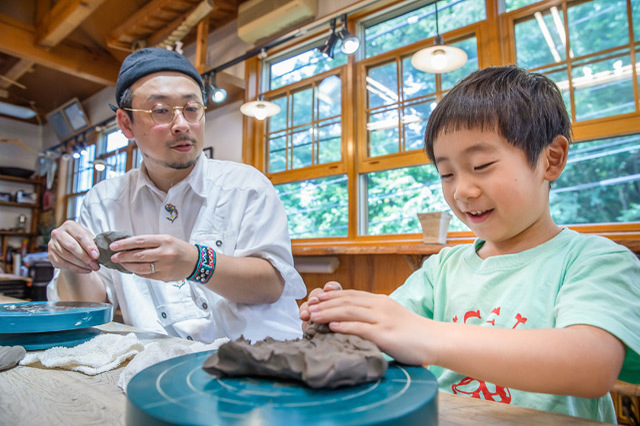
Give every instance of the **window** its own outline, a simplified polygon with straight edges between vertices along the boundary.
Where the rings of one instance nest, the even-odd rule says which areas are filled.
[[[446,43],[465,50],[469,59],[461,69],[443,74],[427,74],[411,67],[411,56],[419,49],[433,45],[436,34],[435,7],[433,1],[396,1],[385,9],[373,6],[350,15],[349,29],[361,38],[361,51],[348,58],[323,59],[314,48],[323,41],[313,36],[265,60],[261,84],[267,98],[278,104],[284,112],[255,127],[255,138],[263,141],[253,163],[270,177],[280,195],[289,216],[291,235],[296,244],[331,244],[342,240],[357,244],[383,243],[419,238],[418,212],[449,210],[442,196],[438,175],[423,153],[424,130],[431,111],[456,83],[476,69],[492,65],[513,64],[546,75],[558,84],[572,121],[576,144],[571,145],[569,162],[563,175],[553,185],[550,199],[553,218],[560,224],[583,226],[595,232],[623,229],[640,232],[640,226],[628,222],[640,222],[640,195],[637,169],[640,132],[640,0],[439,0],[438,5],[438,28]],[[450,226],[450,236],[471,237],[469,230],[454,217]]]
[[[268,87],[265,97],[280,106],[282,112],[267,120],[262,137],[264,141],[264,164],[258,165],[272,180],[288,214],[291,238],[296,239],[323,238],[357,238],[361,236],[421,232],[416,212],[435,208],[428,200],[440,199],[437,209],[447,208],[441,196],[436,173],[434,183],[438,183],[434,193],[419,192],[420,180],[433,172],[433,166],[423,166],[426,158],[422,150],[424,128],[430,112],[442,96],[459,80],[478,67],[477,23],[485,19],[484,0],[450,0],[439,2],[440,32],[459,31],[455,37],[447,38],[447,42],[466,50],[469,60],[461,70],[440,76],[418,71],[410,65],[411,55],[421,48],[431,45],[435,36],[435,6],[429,2],[408,2],[388,16],[376,16],[362,22],[359,33],[365,47],[356,68],[355,80],[362,79],[365,84],[355,88],[351,85],[347,58],[336,48],[333,60],[322,57],[316,48],[324,40],[312,41],[307,47],[267,59],[264,86]],[[359,104],[364,105],[365,116],[353,118],[349,113]],[[355,149],[348,150],[349,141],[356,139]],[[465,228],[458,221],[452,229]]]
[[[88,145],[85,154],[76,159],[72,158],[70,167],[72,171],[69,176],[69,186],[67,200],[67,218],[77,220],[82,202],[86,193],[93,185],[93,162],[95,158],[95,145]]]
[[[552,216],[557,223],[568,224],[593,224],[640,221],[640,133],[635,135],[591,141],[575,144],[571,147],[566,168],[561,176],[552,186],[550,201]]]
[[[562,91],[567,109],[573,122],[578,142],[571,147],[567,168],[552,187],[550,201],[553,219],[559,224],[608,224],[640,221],[637,163],[640,136],[638,122],[638,72],[640,68],[637,38],[632,44],[629,28],[636,34],[640,17],[638,0],[593,0],[589,1],[566,1],[548,8],[541,7],[533,11],[515,12],[513,16],[515,58],[519,66],[544,73],[554,80]],[[601,137],[600,133],[613,135],[631,133],[620,137]],[[629,5],[632,11],[629,17]]]
[[[71,167],[72,171],[69,176],[69,189],[67,195],[67,218],[77,221],[84,196],[98,182],[126,173],[129,168],[128,159],[133,156],[132,164],[139,166],[142,159],[138,159],[137,151],[133,151],[134,146],[114,124],[97,136],[97,142],[87,146],[87,153],[72,161]],[[94,166],[98,162],[104,162],[105,166],[104,170],[100,171]]]

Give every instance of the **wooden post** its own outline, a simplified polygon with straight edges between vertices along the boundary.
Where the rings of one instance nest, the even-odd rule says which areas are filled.
[[[194,66],[200,74],[203,74],[206,70],[208,40],[209,30],[209,15],[208,15],[200,21],[197,27],[196,46],[195,62]]]

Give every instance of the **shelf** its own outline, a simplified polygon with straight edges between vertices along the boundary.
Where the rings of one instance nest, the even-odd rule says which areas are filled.
[[[0,206],[15,207],[25,208],[32,209],[39,208],[39,205],[36,203],[25,203],[10,201],[0,201]]]
[[[31,232],[19,231],[12,231],[0,230],[0,236],[18,236],[29,237],[33,237],[37,234],[29,233]]]
[[[24,178],[0,174],[0,180],[16,182],[21,183],[31,184],[35,184],[37,185],[41,183],[41,180],[39,179]]]

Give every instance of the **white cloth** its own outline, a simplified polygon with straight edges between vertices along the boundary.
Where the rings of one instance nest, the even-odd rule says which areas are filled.
[[[148,367],[165,360],[187,354],[212,350],[217,349],[224,343],[228,342],[229,338],[221,338],[210,344],[205,344],[198,342],[193,342],[187,341],[177,342],[173,339],[162,340],[145,344],[144,350],[135,356],[127,365],[119,376],[118,385],[126,394],[126,389],[130,380],[139,372]]]
[[[20,362],[19,365],[29,365],[38,362],[47,368],[59,368],[81,372],[88,375],[96,375],[116,368],[123,362],[139,353],[144,347],[133,332],[126,335],[104,333],[99,335],[88,341],[73,347],[55,347],[42,351],[28,352]]]
[[[210,246],[220,253],[237,257],[254,256],[268,259],[285,279],[284,291],[279,300],[272,304],[250,305],[234,303],[196,283],[167,283],[130,274],[125,274],[102,267],[98,272],[106,284],[108,297],[115,307],[120,306],[125,324],[209,343],[221,337],[237,338],[241,336],[253,340],[260,340],[268,336],[281,340],[298,338],[302,335],[296,300],[305,297],[306,288],[300,276],[294,268],[286,217],[283,206],[268,178],[252,167],[238,163],[207,159],[202,154],[191,174],[169,190],[166,194],[155,187],[148,177],[143,166],[124,175],[99,183],[89,192],[84,200],[79,222],[96,235],[106,231],[123,231],[134,235],[151,234],[168,234],[186,241]],[[56,274],[48,289],[49,300],[57,300]],[[166,207],[170,204],[176,207],[177,215],[173,214]]]

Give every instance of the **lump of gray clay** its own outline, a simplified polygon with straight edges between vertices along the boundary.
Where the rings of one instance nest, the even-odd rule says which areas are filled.
[[[21,346],[0,346],[0,371],[12,368],[21,360],[23,359],[26,353],[25,349]]]
[[[124,273],[131,274],[131,272],[127,270],[120,264],[111,261],[111,256],[116,253],[108,248],[112,242],[122,239],[131,237],[132,235],[123,232],[113,231],[107,231],[109,232],[104,232],[97,235],[94,240],[99,250],[99,257],[97,260],[98,263],[108,268],[117,270]]]
[[[358,336],[336,333],[324,333],[318,330],[311,336],[308,329],[303,338],[294,340],[278,341],[268,337],[253,344],[248,340],[241,338],[224,344],[204,362],[203,369],[209,373],[218,376],[259,376],[277,379],[286,379],[300,381],[312,388],[332,388],[355,385],[376,380],[385,375],[388,364],[375,344]]]

